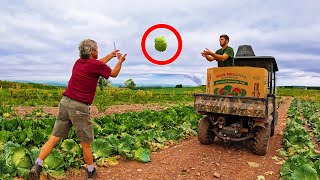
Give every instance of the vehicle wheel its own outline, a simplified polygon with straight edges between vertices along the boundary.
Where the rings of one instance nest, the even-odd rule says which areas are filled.
[[[215,136],[213,132],[211,130],[212,126],[208,117],[204,117],[199,123],[198,128],[198,139],[201,144],[203,144],[208,145],[213,143]]]
[[[266,128],[260,127],[261,126],[256,127],[255,139],[253,145],[253,152],[258,155],[262,155],[262,156],[266,154],[268,150],[269,146],[269,143],[271,131],[271,127],[269,124]]]

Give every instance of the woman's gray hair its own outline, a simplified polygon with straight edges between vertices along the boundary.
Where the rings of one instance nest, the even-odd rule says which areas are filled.
[[[80,58],[87,59],[89,58],[92,51],[93,50],[97,50],[98,46],[97,48],[97,44],[94,40],[88,39],[84,39],[86,40],[82,40],[79,45],[79,54]]]

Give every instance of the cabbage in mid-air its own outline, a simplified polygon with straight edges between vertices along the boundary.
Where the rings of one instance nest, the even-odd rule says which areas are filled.
[[[160,52],[164,52],[165,51],[167,47],[167,43],[165,37],[163,36],[159,36],[155,38],[155,49]]]

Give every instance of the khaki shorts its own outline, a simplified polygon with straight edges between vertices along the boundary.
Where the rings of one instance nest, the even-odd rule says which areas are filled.
[[[76,134],[80,142],[84,142],[91,143],[93,140],[93,123],[91,119],[90,118],[90,109],[89,105],[71,99],[65,96],[64,95],[59,104],[59,110],[55,124],[53,130],[53,135],[57,137],[63,138],[67,138],[71,127],[73,126],[75,129]]]

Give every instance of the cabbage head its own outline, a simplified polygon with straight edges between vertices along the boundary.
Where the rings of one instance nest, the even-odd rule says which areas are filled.
[[[163,36],[159,36],[155,38],[155,49],[160,52],[164,52],[165,51],[167,47],[167,43],[165,37]]]

